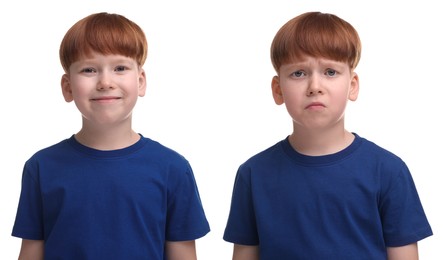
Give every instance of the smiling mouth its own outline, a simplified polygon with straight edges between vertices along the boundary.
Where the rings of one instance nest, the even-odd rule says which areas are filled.
[[[96,98],[90,99],[93,101],[108,101],[122,99],[119,97],[99,97],[101,98]]]
[[[92,102],[99,104],[111,104],[117,102],[117,101],[123,99],[120,97],[101,97],[97,98],[92,98],[91,101]]]

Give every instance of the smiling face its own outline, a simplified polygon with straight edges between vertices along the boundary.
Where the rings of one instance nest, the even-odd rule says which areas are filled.
[[[359,86],[358,77],[349,67],[348,63],[321,58],[316,58],[309,56],[304,57],[304,58],[291,63],[282,65],[278,71],[278,75],[273,78],[272,85],[273,97],[277,105],[285,104],[288,112],[293,120],[294,125],[294,129],[302,129],[313,130],[324,129],[337,126],[344,127],[344,114],[346,106],[348,100],[354,101],[357,99]]]
[[[138,97],[142,97],[145,93],[146,83],[145,72],[134,59],[120,55],[105,55],[93,53],[86,58],[83,58],[73,63],[69,68],[69,72],[62,76],[62,90],[64,98],[68,102],[74,101],[76,105],[83,117],[83,121],[90,124],[106,125],[118,123],[127,121],[130,122],[133,109],[136,103]]]

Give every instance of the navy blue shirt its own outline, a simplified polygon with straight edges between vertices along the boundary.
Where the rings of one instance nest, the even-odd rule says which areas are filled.
[[[410,173],[404,162],[395,155],[356,134],[352,145],[337,153],[323,156],[306,156],[295,151],[286,139],[249,159],[239,167],[234,186],[231,208],[224,236],[225,240],[233,243],[247,245],[259,245],[260,259],[386,259],[386,248],[410,244],[433,234],[426,217]]]
[[[132,146],[122,149],[110,151],[95,150],[82,145],[73,137],[38,152],[27,161],[24,167],[20,200],[12,235],[26,239],[45,240],[45,259],[163,259],[165,241],[178,241],[193,240],[203,236],[210,230],[205,216],[192,170],[187,160],[176,152],[154,141],[143,137]]]

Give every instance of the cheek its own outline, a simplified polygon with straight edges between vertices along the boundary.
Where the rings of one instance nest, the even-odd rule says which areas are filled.
[[[344,113],[348,103],[349,99],[348,100],[349,95],[347,91],[342,91],[344,92],[337,92],[333,95],[330,98],[331,104],[330,108],[333,110],[335,110],[335,113],[342,114]]]
[[[79,96],[87,94],[91,89],[95,89],[95,82],[90,81],[92,80],[84,79],[77,79],[71,81],[71,87],[73,94],[74,95]]]
[[[283,94],[284,103],[286,107],[286,109],[291,116],[294,116],[300,113],[303,109],[303,103],[304,105],[303,97],[302,93],[299,93],[295,91],[289,91]]]
[[[72,88],[72,92],[74,99],[81,98],[85,96],[87,96],[88,90],[87,92],[86,88],[78,87],[74,88]]]
[[[305,94],[302,88],[292,87],[293,88],[289,87],[287,88],[283,88],[282,91],[283,99],[286,104],[300,104],[300,103],[305,96]]]

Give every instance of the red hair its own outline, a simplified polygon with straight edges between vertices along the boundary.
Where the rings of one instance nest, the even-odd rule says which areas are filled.
[[[77,61],[81,58],[89,56],[91,52],[95,52],[106,55],[111,54],[118,54],[135,59],[140,66],[144,65],[147,55],[147,41],[144,33],[138,25],[121,15],[102,12],[90,15],[80,20],[71,27],[65,35],[61,43],[59,53],[61,64],[65,72],[68,72],[71,64]]]
[[[301,58],[306,55],[314,57],[321,57],[347,63],[352,71],[356,67],[360,59],[361,53],[361,44],[359,36],[357,32],[352,25],[340,18],[332,14],[317,12],[307,12],[292,19],[282,26],[275,36],[271,46],[271,60],[275,70],[278,71],[281,66]]]

